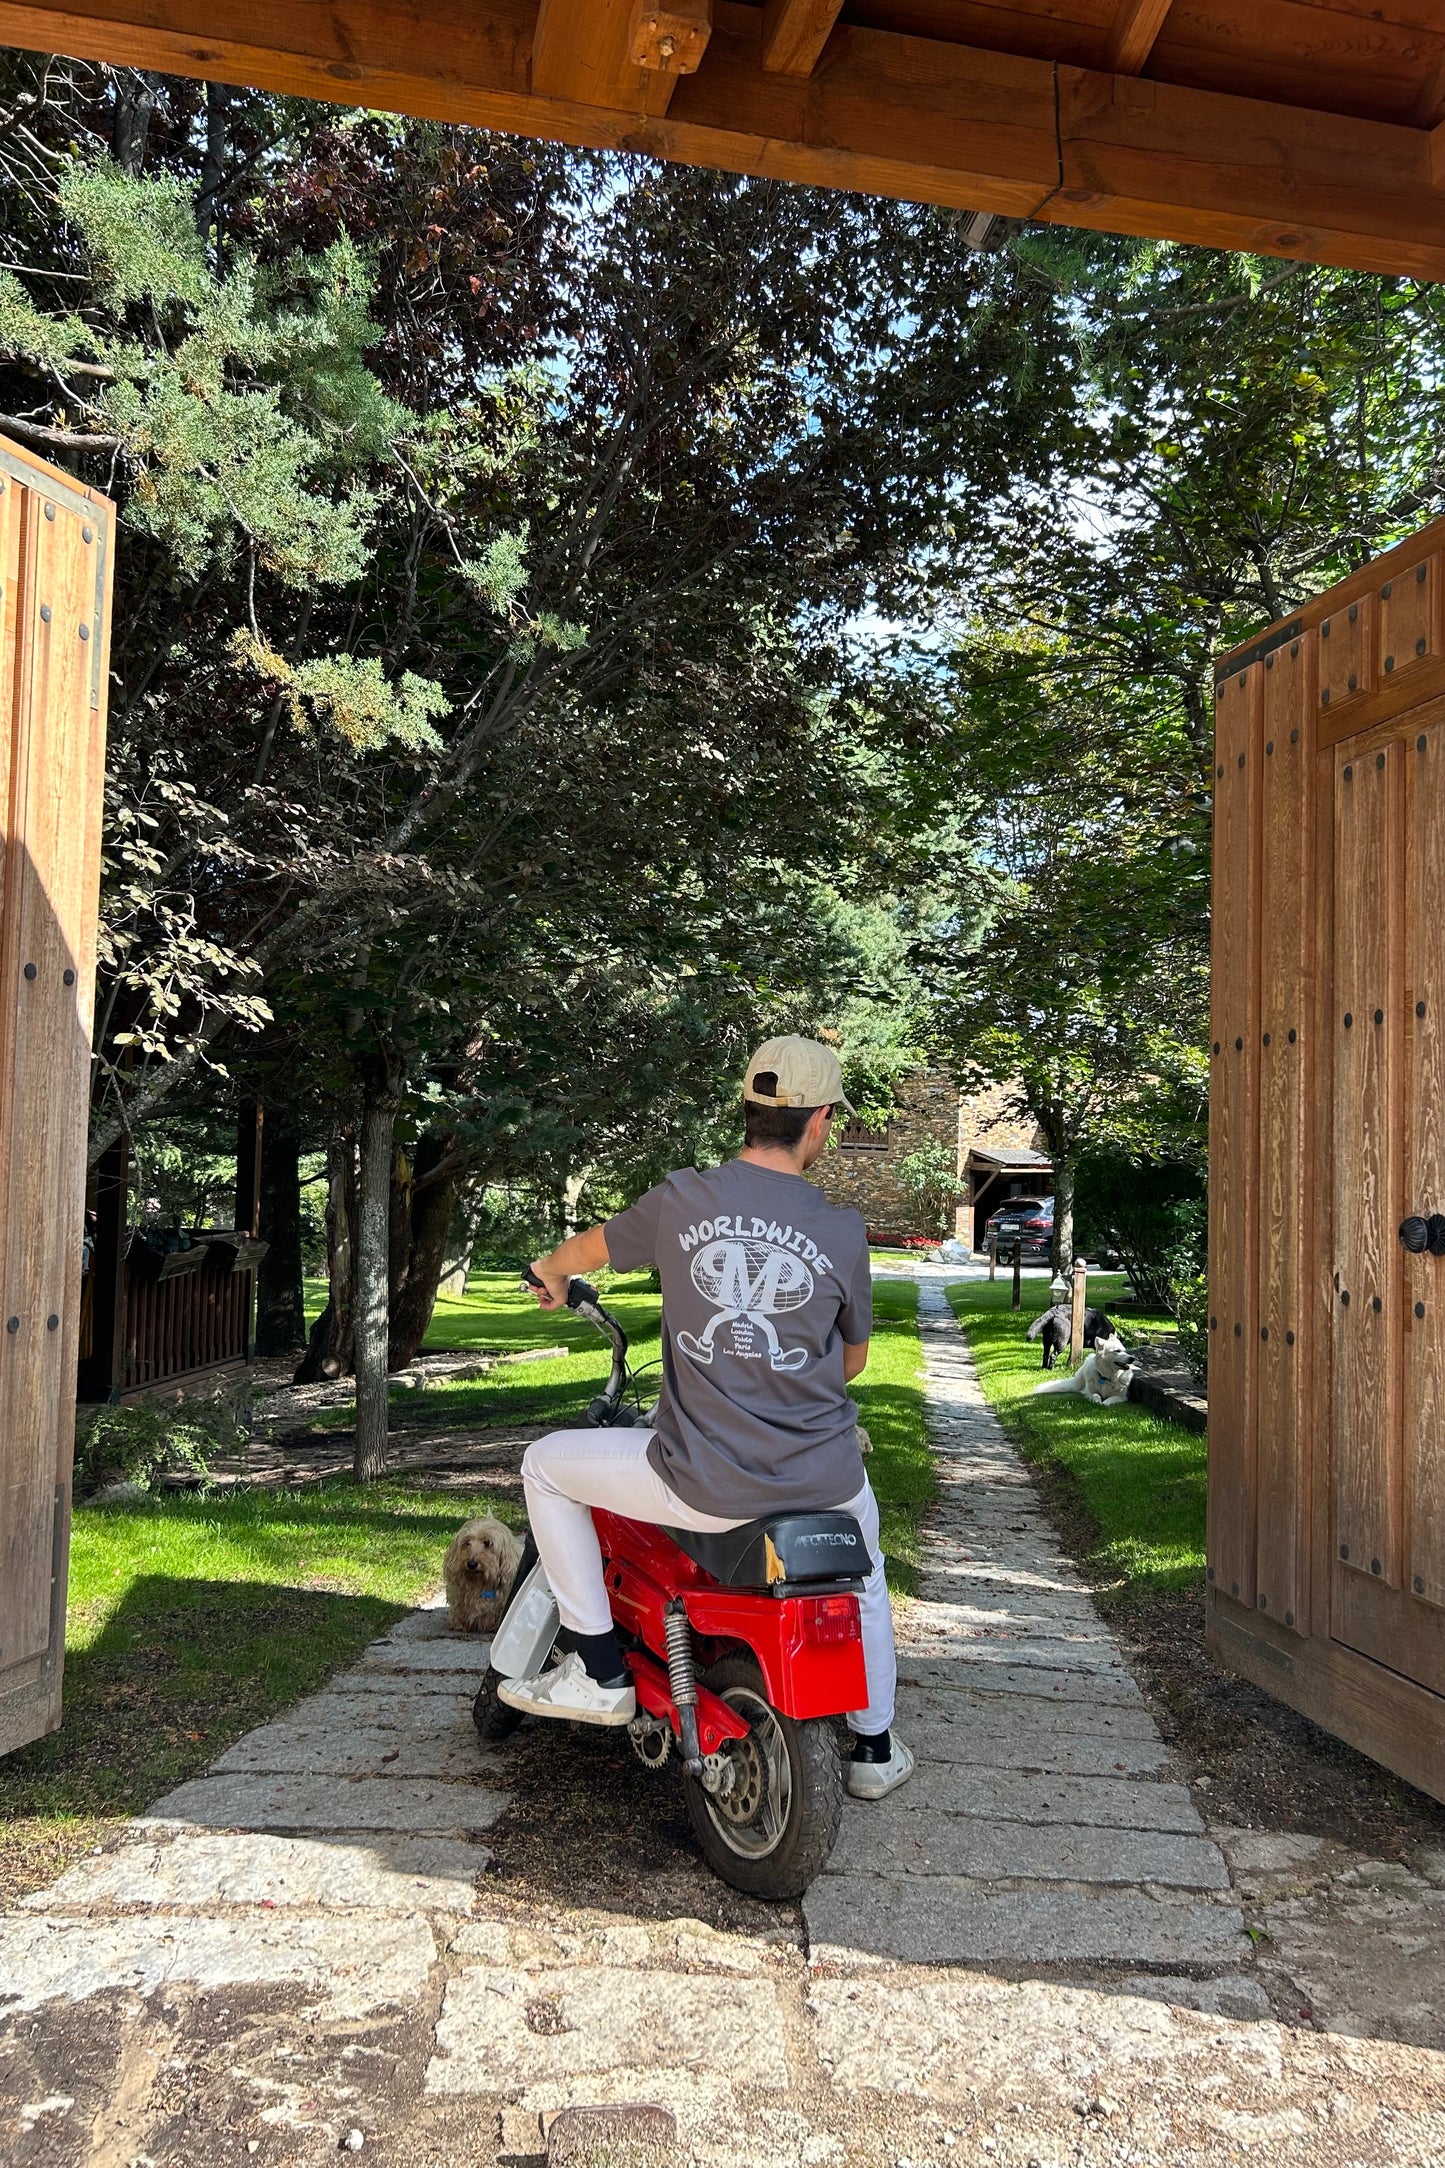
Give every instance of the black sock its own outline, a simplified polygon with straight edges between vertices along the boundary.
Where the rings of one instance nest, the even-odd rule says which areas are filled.
[[[630,1683],[630,1673],[625,1662],[614,1627],[597,1636],[574,1633],[572,1639],[590,1678],[603,1687],[620,1688]]]
[[[851,1759],[856,1762],[879,1764],[887,1763],[892,1757],[891,1732],[886,1729],[880,1733],[873,1735],[855,1734]]]

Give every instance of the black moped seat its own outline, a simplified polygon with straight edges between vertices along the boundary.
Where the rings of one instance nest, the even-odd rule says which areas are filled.
[[[776,1514],[719,1533],[670,1528],[666,1532],[690,1558],[725,1587],[787,1593],[812,1583],[861,1583],[873,1567],[859,1523],[847,1512]]]

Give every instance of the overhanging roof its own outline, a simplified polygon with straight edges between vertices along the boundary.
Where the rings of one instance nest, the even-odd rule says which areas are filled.
[[[1439,279],[1445,274],[1445,13],[1439,0],[1040,0],[1019,7],[964,0],[544,0],[302,0],[0,0],[0,42],[531,134],[574,144],[635,149],[674,160],[993,213]]]

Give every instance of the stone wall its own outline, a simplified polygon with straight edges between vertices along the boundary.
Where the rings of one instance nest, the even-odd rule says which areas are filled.
[[[935,1140],[948,1146],[957,1170],[974,1146],[1037,1148],[1037,1132],[1031,1119],[1020,1120],[1004,1112],[1010,1091],[1002,1085],[965,1098],[945,1071],[924,1070],[904,1080],[896,1092],[896,1111],[884,1136],[867,1143],[836,1143],[810,1172],[810,1177],[834,1203],[860,1210],[874,1239],[895,1239],[936,1234],[936,1229],[924,1223],[898,1183],[898,1163],[922,1145]],[[964,1226],[968,1214],[960,1214],[959,1231],[968,1239]]]

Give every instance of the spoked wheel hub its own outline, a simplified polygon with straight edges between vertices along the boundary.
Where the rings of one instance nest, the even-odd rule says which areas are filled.
[[[727,1846],[744,1858],[764,1859],[778,1847],[787,1827],[793,1780],[786,1745],[776,1714],[764,1698],[745,1687],[731,1687],[721,1697],[752,1727],[744,1738],[728,1741],[718,1760],[724,1763],[719,1786],[704,1788],[705,1809]]]

